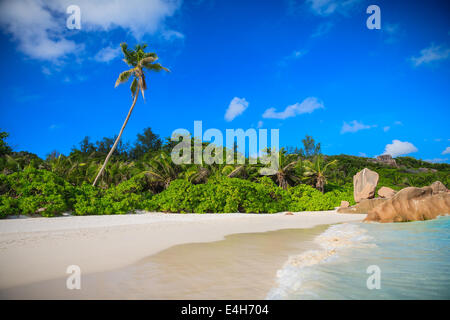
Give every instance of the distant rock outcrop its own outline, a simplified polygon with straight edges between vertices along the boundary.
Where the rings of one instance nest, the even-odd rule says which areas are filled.
[[[435,182],[434,187],[426,187],[420,188],[412,187],[408,187],[401,190],[393,197],[378,205],[369,211],[365,221],[388,222],[402,222],[434,219],[439,215],[450,214],[450,192],[443,192],[440,184]]]
[[[357,203],[364,199],[369,199],[373,198],[375,194],[375,190],[378,182],[379,177],[378,173],[377,173],[369,169],[365,168],[359,172],[353,177],[354,195],[354,199]]]
[[[392,198],[395,194],[396,193],[395,190],[392,189],[387,187],[381,187],[378,191],[378,195],[382,198]]]
[[[391,155],[387,154],[383,155],[381,155],[376,157],[376,159],[369,159],[369,161],[375,163],[379,163],[391,166],[398,167],[397,163],[396,163],[395,159],[393,159]]]

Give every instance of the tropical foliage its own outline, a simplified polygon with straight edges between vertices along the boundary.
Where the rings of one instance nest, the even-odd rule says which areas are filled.
[[[379,186],[387,186],[397,190],[409,186],[426,186],[437,180],[450,187],[450,164],[434,164],[408,157],[396,158],[399,167],[391,167],[365,158],[345,155],[329,156],[321,155],[312,138],[305,139],[303,148],[280,149],[280,166],[278,171],[268,172],[269,167],[261,163],[249,164],[248,158],[244,164],[174,165],[169,154],[173,142],[168,139],[164,141],[147,127],[134,143],[121,143],[111,156],[111,160],[95,188],[92,183],[115,138],[105,138],[93,143],[87,136],[66,156],[55,151],[48,155],[45,160],[29,152],[13,152],[7,141],[8,134],[0,132],[0,146],[3,153],[0,157],[0,216],[23,214],[30,215],[53,216],[68,212],[79,215],[123,214],[140,210],[187,213],[214,213],[241,212],[268,213],[284,211],[310,211],[334,209],[343,199],[353,204],[353,192],[352,179],[354,174],[366,167],[379,173],[380,177]]]

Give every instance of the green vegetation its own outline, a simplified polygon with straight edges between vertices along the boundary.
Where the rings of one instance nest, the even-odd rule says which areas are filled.
[[[54,151],[44,160],[29,152],[13,152],[6,141],[7,133],[0,131],[0,216],[23,214],[30,215],[53,216],[66,212],[78,215],[123,214],[140,210],[187,213],[218,213],[237,212],[270,213],[284,211],[309,211],[334,209],[343,199],[354,205],[352,179],[354,174],[366,167],[379,173],[380,177],[379,187],[387,186],[397,190],[409,186],[424,186],[438,180],[450,186],[450,164],[433,164],[408,157],[397,158],[398,168],[371,161],[366,158],[344,155],[322,156],[319,145],[310,136],[303,140],[303,149],[291,148],[280,150],[280,169],[262,177],[261,172],[271,169],[260,163],[235,165],[174,165],[169,155],[173,143],[167,138],[165,143],[147,127],[132,145],[119,143],[111,156],[111,160],[98,182],[98,188],[91,185],[115,139],[105,138],[94,143],[86,136],[67,156]]]

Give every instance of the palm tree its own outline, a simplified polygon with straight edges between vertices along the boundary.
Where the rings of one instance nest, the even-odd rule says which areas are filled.
[[[301,180],[298,174],[298,168],[301,163],[301,160],[296,160],[290,155],[286,154],[285,150],[283,148],[279,153],[279,163],[278,170],[271,168],[267,167],[259,169],[260,174],[263,175],[273,176],[275,180],[282,189],[287,189],[290,184],[295,184]]]
[[[337,164],[337,160],[332,161],[323,166],[323,160],[321,156],[317,156],[314,160],[314,162],[307,160],[303,161],[303,166],[305,170],[303,174],[306,180],[310,180],[315,186],[318,190],[324,193],[324,187],[327,182],[326,176],[328,168]]]
[[[157,72],[163,70],[169,72],[169,70],[160,64],[155,62],[159,57],[154,53],[150,53],[143,51],[147,46],[146,44],[140,45],[136,45],[134,50],[129,50],[126,43],[121,43],[120,46],[124,55],[123,61],[132,68],[121,73],[115,83],[115,87],[122,83],[125,83],[133,75],[133,80],[130,87],[133,101],[128,113],[117,138],[113,146],[107,156],[100,170],[93,183],[94,187],[102,174],[111,156],[114,152],[125,128],[136,103],[139,91],[141,92],[143,99],[145,99],[144,92],[147,88],[145,78],[144,69]]]
[[[172,181],[177,179],[179,174],[177,167],[173,163],[170,157],[166,153],[162,152],[153,158],[148,164],[144,163],[145,170],[145,174],[150,180],[152,185],[155,190],[165,189],[169,186]]]

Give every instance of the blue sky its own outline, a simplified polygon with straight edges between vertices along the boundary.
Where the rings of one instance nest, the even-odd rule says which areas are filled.
[[[27,150],[42,157],[54,150],[67,154],[85,135],[95,140],[118,133],[131,102],[129,84],[113,88],[117,75],[128,67],[122,62],[118,44],[124,41],[132,45],[143,41],[159,55],[161,63],[173,71],[169,74],[149,74],[146,102],[139,100],[123,136],[124,141],[131,141],[147,126],[165,138],[178,128],[193,130],[194,120],[202,120],[204,129],[279,128],[281,146],[299,146],[306,133],[321,142],[324,153],[362,155],[371,157],[387,152],[395,155],[408,155],[432,161],[450,162],[450,89],[450,4],[446,1],[366,1],[362,0],[252,1],[218,0],[214,1],[138,0],[117,1],[57,0],[39,1],[0,1],[1,59],[0,129],[10,133],[9,143],[16,151]],[[72,4],[80,5],[81,13],[81,30],[66,29],[66,8]],[[366,8],[373,3],[381,8],[381,30],[368,30]]]

